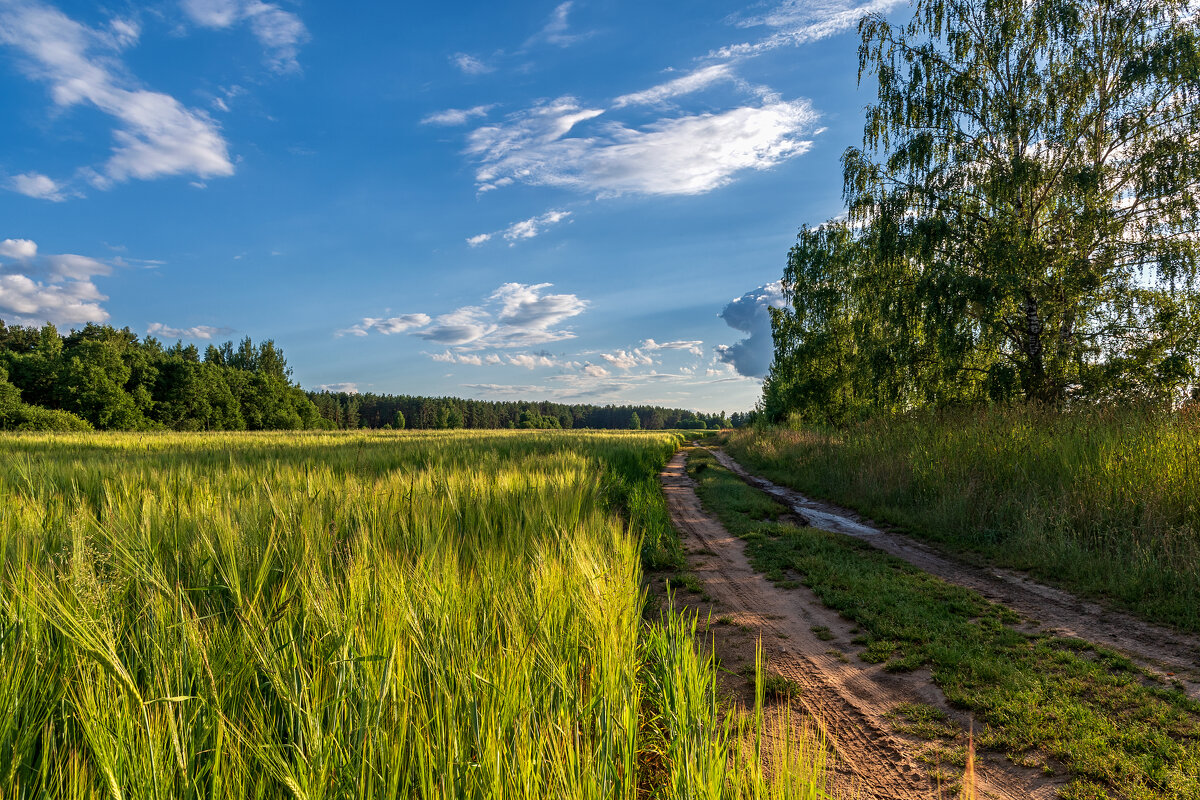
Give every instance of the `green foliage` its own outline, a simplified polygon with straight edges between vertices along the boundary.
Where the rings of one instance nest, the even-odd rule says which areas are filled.
[[[232,343],[207,348],[203,363],[195,346],[179,343],[165,350],[154,337],[140,341],[130,330],[90,324],[62,337],[51,324],[38,330],[5,326],[0,321],[0,363],[28,407],[19,425],[0,416],[0,428],[79,430],[73,420],[82,419],[96,428],[107,430],[146,430],[166,428],[180,430],[306,429],[323,425],[316,407],[302,390],[290,383],[290,371],[280,350],[269,340],[257,346],[246,338],[235,352]]]
[[[713,650],[697,646],[696,617],[644,621],[638,545],[666,515],[662,493],[645,491],[679,440],[671,434],[460,433],[25,435],[0,436],[0,721],[0,797],[279,798],[605,797],[813,798],[825,790],[819,757],[793,750],[776,778],[764,777],[767,756],[742,744],[762,737],[762,718],[732,716],[719,701]]]
[[[1072,401],[1144,400],[1177,404],[1196,383],[1200,360],[1200,152],[1194,133],[1200,126],[1200,59],[1196,17],[1185,0],[920,0],[907,26],[870,16],[861,26],[860,75],[876,78],[879,98],[867,111],[863,148],[848,148],[842,162],[851,220],[802,231],[783,280],[794,310],[775,312],[776,362],[764,393],[764,408],[775,422],[796,410],[809,420],[843,423],[869,413],[965,403],[1028,401],[1054,405]]]
[[[635,412],[633,412],[630,417],[628,427],[632,430],[640,430],[642,426],[639,415]]]

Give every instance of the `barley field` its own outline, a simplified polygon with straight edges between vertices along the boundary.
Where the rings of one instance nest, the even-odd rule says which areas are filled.
[[[719,702],[714,659],[696,634],[696,620],[670,614],[644,620],[643,565],[679,558],[655,475],[678,444],[674,434],[495,432],[10,435],[0,444],[0,798],[679,798],[818,797],[823,783],[820,757],[789,746],[766,755],[761,743],[762,711],[741,714]]]

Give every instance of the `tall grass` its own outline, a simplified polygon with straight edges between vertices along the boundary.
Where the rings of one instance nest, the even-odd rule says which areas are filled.
[[[766,779],[745,779],[737,742],[750,723],[732,716],[716,702],[715,665],[695,647],[694,625],[672,615],[651,626],[642,621],[641,559],[670,561],[677,554],[660,495],[648,493],[657,470],[677,445],[669,434],[322,434],[8,436],[0,446],[0,797],[15,798],[597,798],[765,796]],[[820,763],[808,760],[790,797],[821,785]]]
[[[926,413],[874,419],[839,431],[810,429],[738,432],[727,443],[733,455],[772,479],[852,507],[950,547],[980,553],[1000,564],[1025,570],[1085,594],[1103,597],[1149,618],[1200,631],[1200,415],[1125,409],[1085,410],[1064,413],[1029,409]]]

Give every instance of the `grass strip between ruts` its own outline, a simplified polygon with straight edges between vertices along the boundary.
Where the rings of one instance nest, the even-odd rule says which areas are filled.
[[[1025,633],[1013,627],[1019,620],[1011,610],[988,601],[973,591],[951,585],[851,537],[779,521],[789,510],[723,469],[707,451],[693,449],[688,465],[704,507],[746,543],[746,552],[753,566],[785,589],[798,579],[829,606],[860,627],[858,658],[901,672],[926,667],[952,706],[971,711],[985,727],[978,741],[983,747],[1000,750],[1022,763],[1034,763],[1045,755],[1060,763],[1074,779],[1060,793],[1071,800],[1099,798],[1200,798],[1200,705],[1173,687],[1163,685],[1119,653],[1076,639]]]

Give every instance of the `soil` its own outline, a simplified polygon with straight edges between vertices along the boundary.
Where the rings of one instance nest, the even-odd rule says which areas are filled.
[[[709,451],[726,467],[750,484],[782,502],[811,525],[862,539],[878,548],[948,582],[974,590],[991,601],[1009,607],[1023,617],[1027,627],[1047,634],[1079,638],[1120,652],[1164,682],[1172,684],[1194,699],[1200,699],[1200,637],[1156,625],[1035,581],[1018,572],[963,563],[903,534],[877,526],[849,510],[810,499],[795,491],[753,475],[722,450],[714,448]]]
[[[798,687],[798,696],[782,709],[791,713],[790,730],[816,729],[833,751],[832,787],[836,796],[904,800],[956,797],[959,768],[945,769],[939,762],[942,753],[965,745],[971,718],[950,707],[926,670],[909,673],[887,673],[881,665],[864,664],[855,657],[854,625],[826,607],[807,588],[780,589],[755,572],[744,555],[743,543],[703,511],[686,468],[687,451],[679,452],[660,475],[670,513],[688,551],[690,566],[703,585],[703,595],[679,593],[675,596],[700,609],[720,659],[731,675],[754,663],[756,643],[761,640],[768,672],[789,680]],[[975,758],[975,796],[982,798],[1053,798],[1064,784],[1063,777],[1047,776],[1043,770],[1015,765],[998,754],[980,753]],[[938,745],[905,733],[892,715],[898,706],[917,702],[942,709],[963,731],[956,739]],[[744,693],[748,682],[731,681]]]

